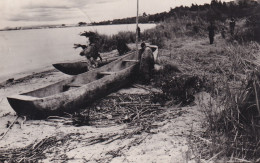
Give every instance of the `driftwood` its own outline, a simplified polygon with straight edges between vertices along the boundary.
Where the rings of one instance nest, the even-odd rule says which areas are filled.
[[[11,123],[6,131],[0,139],[0,140],[4,138],[5,136],[15,123],[19,117],[17,115],[16,117],[12,123]]]
[[[150,88],[146,86],[138,84],[133,84],[132,86],[134,87],[143,89],[153,93],[161,93],[162,91],[158,89],[152,88]]]
[[[70,140],[72,136],[76,135],[74,134],[69,134],[65,136],[58,138],[57,136],[53,136],[46,138],[43,139],[39,141],[37,141],[23,148],[12,149],[6,150],[0,150],[0,163],[1,161],[6,162],[37,162],[42,159],[46,158],[45,154],[44,153],[45,150],[49,149],[54,146],[57,146],[58,143],[62,143],[63,144]]]
[[[122,102],[118,104],[121,105],[130,105],[143,106],[162,106],[159,104],[145,104],[134,102]]]

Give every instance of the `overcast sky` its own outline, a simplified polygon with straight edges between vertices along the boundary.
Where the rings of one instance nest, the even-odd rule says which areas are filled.
[[[48,24],[73,24],[77,23],[81,21],[86,22],[90,22],[115,19],[117,18],[132,17],[136,15],[136,0],[0,0],[0,28],[19,26],[35,25]],[[165,11],[169,11],[171,7],[173,8],[180,5],[189,6],[193,3],[198,4],[210,3],[211,0],[139,0],[140,7],[139,12],[141,13],[145,12],[148,14],[152,14]],[[224,1],[231,1],[229,0],[221,0]]]

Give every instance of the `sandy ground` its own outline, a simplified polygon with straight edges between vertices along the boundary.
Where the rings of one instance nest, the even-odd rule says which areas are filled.
[[[0,140],[2,150],[24,147],[30,144],[36,144],[46,138],[54,137],[62,139],[67,136],[69,136],[66,142],[59,142],[50,148],[44,151],[47,159],[39,160],[41,162],[60,162],[64,161],[73,162],[159,162],[195,162],[190,146],[188,142],[188,137],[191,133],[199,136],[203,131],[201,127],[201,120],[202,114],[197,104],[190,107],[175,107],[165,108],[167,116],[162,122],[157,122],[152,125],[157,126],[148,133],[135,134],[130,137],[126,136],[133,134],[139,128],[132,128],[126,125],[120,125],[100,127],[94,126],[86,126],[78,127],[67,125],[62,121],[42,120],[31,120],[27,121],[22,117],[18,119],[18,123],[15,123],[11,130],[7,133],[5,137]],[[0,122],[1,126],[0,131],[2,133],[7,131],[6,125],[15,119],[14,113],[9,106],[8,108],[2,116]],[[26,87],[21,83],[10,88],[6,88],[6,90],[20,92],[22,88],[26,89]],[[148,93],[144,90],[134,88],[130,88],[125,90],[120,90],[119,93],[131,92]],[[197,98],[196,102],[203,101],[207,101],[210,99],[202,100],[200,98],[209,98],[208,94],[204,93],[201,93],[196,96]],[[50,83],[54,81],[54,76],[60,79],[62,75],[53,75],[53,73],[48,81]],[[100,140],[101,137],[105,140],[93,144],[91,143],[95,140]],[[1,107],[8,106],[7,102],[3,100]],[[27,89],[28,90],[33,89],[34,85],[36,88],[37,83],[29,82],[33,84],[33,87]],[[48,82],[39,82],[38,85],[44,85]]]
[[[186,107],[173,106],[161,109],[165,109],[164,115],[168,115],[162,121],[156,122],[151,126],[155,126],[149,133],[145,132],[138,133],[138,128],[129,127],[125,124],[120,125],[90,126],[86,126],[76,127],[65,123],[66,120],[27,120],[23,117],[19,117],[17,121],[4,137],[2,137],[8,129],[6,128],[12,121],[16,119],[15,113],[6,100],[7,96],[29,91],[38,88],[43,87],[69,77],[69,76],[53,69],[44,72],[38,73],[16,80],[11,83],[5,83],[0,90],[0,133],[1,137],[0,142],[0,150],[6,150],[18,148],[22,148],[30,144],[35,144],[40,143],[46,138],[50,138],[55,137],[55,144],[44,150],[43,152],[46,157],[37,161],[42,162],[115,162],[113,163],[122,162],[155,162],[162,163],[196,162],[189,140],[189,135],[200,135],[204,130],[201,126],[204,116],[200,107],[202,105],[208,105],[211,100],[209,94],[202,92],[196,95],[195,105]],[[118,91],[117,93],[140,93],[146,94],[148,91],[140,88],[129,88]],[[204,40],[197,41],[197,43],[189,46],[203,46]],[[214,45],[212,48],[215,49]]]

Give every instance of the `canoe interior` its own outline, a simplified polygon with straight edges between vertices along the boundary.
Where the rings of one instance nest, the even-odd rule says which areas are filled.
[[[68,63],[57,63],[52,65],[58,70],[66,74],[71,75],[76,75],[87,72],[88,71],[94,68],[90,68],[89,65],[90,63],[87,62],[87,60],[85,61],[74,62]],[[117,60],[120,57],[113,57],[111,58],[103,58],[102,63],[99,59],[98,62],[98,67],[100,67],[112,62],[113,61]]]
[[[124,62],[124,60],[136,60],[138,59],[138,55],[136,55],[136,52],[131,52],[119,58],[119,59],[112,62],[111,63],[104,66],[82,74],[77,75],[65,80],[59,82],[48,86],[43,88],[38,89],[33,91],[22,94],[23,95],[34,97],[41,98],[57,94],[71,90],[87,84],[102,78],[107,75],[111,73],[116,73],[121,70],[131,66],[132,65],[136,64],[136,62]]]
[[[72,63],[63,63],[53,64],[54,67],[58,70],[66,74],[71,75],[75,75],[86,72],[89,70],[88,63],[86,62],[76,62]]]

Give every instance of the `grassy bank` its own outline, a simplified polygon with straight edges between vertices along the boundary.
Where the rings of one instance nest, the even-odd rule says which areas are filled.
[[[190,105],[194,100],[194,95],[196,92],[203,91],[209,92],[213,98],[211,103],[200,106],[204,113],[205,119],[206,132],[201,134],[204,140],[203,144],[208,148],[201,148],[199,144],[197,152],[200,158],[223,158],[232,162],[247,160],[254,161],[259,161],[260,150],[259,146],[260,142],[260,125],[259,121],[260,111],[259,97],[260,91],[259,55],[260,47],[258,43],[257,30],[259,26],[256,21],[246,18],[238,18],[234,36],[229,35],[229,25],[227,20],[223,20],[215,21],[216,30],[215,41],[214,45],[209,44],[207,27],[210,23],[198,16],[192,17],[185,15],[181,17],[175,16],[165,20],[156,26],[156,28],[144,31],[141,35],[141,40],[153,44],[158,45],[160,49],[160,64],[169,68],[155,75],[153,86],[161,88],[164,94],[153,95],[153,100],[161,102],[172,101],[177,104]],[[116,41],[118,38],[122,39],[127,43],[134,43],[135,39],[135,34],[130,32],[122,32],[117,35],[109,36],[99,35],[102,46],[102,51],[107,51],[116,49]],[[220,32],[223,27],[226,32],[226,38],[222,38]],[[182,73],[176,73],[176,67]],[[195,140],[194,146],[197,145]]]
[[[248,30],[250,31],[242,19],[238,23],[236,35],[232,38],[227,32],[227,39],[222,39],[218,31],[216,36],[214,45],[209,45],[206,28],[208,25],[199,19],[195,20],[183,19],[173,19],[163,23],[152,31],[152,36],[161,43],[163,42],[161,54],[161,64],[173,64],[178,66],[184,74],[198,77],[201,82],[201,86],[205,91],[210,92],[213,98],[212,101],[217,101],[218,105],[214,106],[213,102],[206,105],[201,105],[201,109],[204,111],[206,119],[205,124],[207,131],[201,135],[210,143],[203,143],[207,146],[207,150],[198,147],[200,156],[207,158],[211,158],[217,154],[217,158],[225,158],[230,161],[244,160],[259,161],[260,149],[259,150],[260,136],[259,137],[260,129],[259,118],[260,112],[259,101],[260,87],[259,83],[260,79],[258,65],[258,58],[260,47],[258,43],[246,38]],[[221,22],[215,22],[219,30],[223,26]],[[164,82],[170,85],[169,81],[172,77],[167,77]],[[160,34],[155,34],[158,30]]]
[[[198,152],[200,157],[209,159],[217,155],[214,159],[218,158],[224,161],[257,161],[260,154],[259,144],[260,140],[259,134],[260,132],[259,118],[260,112],[259,104],[260,84],[260,77],[258,69],[258,58],[260,47],[258,43],[244,37],[248,31],[245,29],[246,24],[242,18],[238,23],[235,36],[233,37],[227,32],[227,36],[225,40],[220,36],[220,32],[217,30],[214,44],[210,46],[207,36],[207,22],[197,19],[193,20],[188,18],[178,19],[173,18],[163,22],[154,29],[147,30],[142,35],[143,40],[145,40],[161,47],[160,54],[160,64],[165,65],[175,65],[183,72],[180,74],[163,72],[160,79],[155,86],[157,86],[164,90],[165,96],[169,100],[175,100],[176,103],[185,103],[193,100],[192,96],[197,92],[203,90],[208,92],[213,96],[212,103],[201,106],[206,118],[205,120],[206,132],[200,135],[210,143],[203,142],[207,147],[207,149],[198,147]],[[185,79],[184,75],[194,77],[200,82],[199,88],[192,86],[188,88],[180,84],[185,80],[189,80],[189,78]],[[215,22],[215,24],[220,30],[224,25],[228,29],[228,25],[221,22]],[[213,105],[213,101],[216,101],[217,105]],[[187,98],[187,91],[189,96]]]

